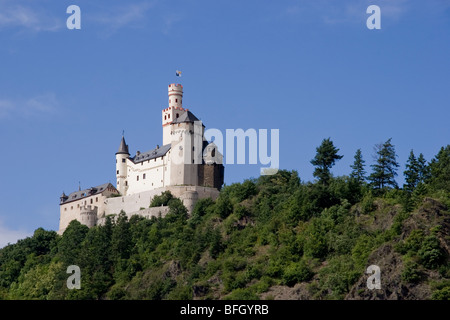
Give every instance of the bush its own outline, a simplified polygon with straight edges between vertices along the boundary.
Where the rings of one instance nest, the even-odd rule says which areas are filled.
[[[405,264],[401,277],[403,281],[410,283],[416,283],[420,281],[422,277],[422,273],[419,268],[418,264],[412,261],[407,261]]]
[[[224,300],[259,300],[259,296],[253,292],[250,288],[244,288],[246,289],[240,288],[239,288],[232,291],[231,294],[224,298]]]
[[[303,258],[300,262],[294,263],[296,262],[292,262],[284,271],[282,278],[284,284],[289,286],[293,286],[297,283],[310,280],[314,274],[304,260]]]
[[[154,207],[167,206],[170,200],[171,200],[174,198],[170,191],[165,191],[160,195],[155,195],[151,201],[150,206],[150,207]]]
[[[421,262],[425,267],[433,269],[437,268],[443,261],[444,256],[441,248],[440,247],[439,241],[434,235],[430,235],[425,238],[418,253]]]

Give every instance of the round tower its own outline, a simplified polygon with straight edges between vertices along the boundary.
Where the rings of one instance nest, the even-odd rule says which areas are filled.
[[[182,107],[183,87],[181,84],[177,84],[173,83],[174,84],[169,84],[168,89],[169,107],[176,108],[180,108]]]
[[[127,173],[127,160],[130,156],[128,146],[125,141],[124,137],[123,135],[119,148],[118,152],[116,152],[116,175],[117,183],[116,187],[122,196],[125,196],[128,188]]]

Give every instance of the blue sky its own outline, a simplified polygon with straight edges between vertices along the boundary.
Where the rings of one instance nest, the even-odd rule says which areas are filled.
[[[313,180],[311,161],[322,139],[330,137],[345,157],[332,168],[335,175],[348,174],[356,149],[361,148],[367,165],[372,164],[373,146],[392,137],[401,165],[398,181],[403,182],[402,172],[410,150],[423,153],[428,161],[449,141],[450,61],[450,0],[372,0],[310,0],[146,1],[92,1],[0,0],[0,105],[1,169],[0,246],[31,234],[38,227],[57,231],[59,218],[59,195],[77,190],[79,180],[83,189],[115,180],[115,155],[123,130],[132,153],[151,149],[162,142],[161,110],[167,106],[167,84],[180,81],[184,87],[183,104],[205,123],[207,128],[228,129],[280,129],[280,168],[297,170],[304,181]],[[227,184],[259,175],[259,165],[226,165],[225,178]],[[371,3],[381,7],[381,30],[368,30],[366,9]],[[81,8],[81,30],[68,30],[66,8],[73,3]],[[175,78],[176,69],[182,70],[182,78]]]

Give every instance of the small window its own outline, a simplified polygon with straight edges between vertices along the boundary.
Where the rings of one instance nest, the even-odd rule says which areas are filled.
[[[143,175],[143,179],[146,179],[146,174],[144,173]]]
[[[117,182],[117,185],[119,185],[119,179]]]
[[[175,99],[176,104],[178,101],[178,99]]]
[[[170,119],[170,114],[168,114],[168,118]]]
[[[193,146],[192,149],[192,151],[195,151],[195,146]]]
[[[167,119],[167,115],[165,115],[164,118],[165,121]]]
[[[139,176],[137,176],[137,181],[139,181]]]
[[[96,197],[96,202],[98,202],[98,197]]]
[[[93,204],[93,199],[90,199],[90,204]]]
[[[67,208],[64,208],[64,211],[67,211]]]
[[[179,114],[177,112],[176,117],[177,118],[179,118]]]
[[[125,163],[126,161],[126,159],[124,157],[122,160],[122,163]]]
[[[171,99],[169,99],[169,103],[171,103]]]
[[[73,206],[71,206],[71,210],[73,210]]]
[[[128,186],[128,182],[126,180],[125,182],[125,186]]]
[[[118,171],[117,169],[116,174],[119,174],[119,170]]]

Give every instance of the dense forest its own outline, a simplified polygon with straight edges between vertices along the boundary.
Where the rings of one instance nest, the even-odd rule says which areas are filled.
[[[376,158],[369,167],[358,149],[347,176],[333,177],[332,166],[343,157],[330,139],[324,139],[311,162],[315,169],[313,182],[302,181],[296,171],[281,170],[274,174],[224,186],[217,200],[201,199],[189,217],[181,201],[167,192],[154,198],[150,206],[168,205],[170,209],[166,217],[147,219],[137,216],[128,219],[124,213],[107,217],[105,225],[89,228],[73,220],[62,236],[39,227],[32,236],[0,249],[0,299],[313,299],[450,299],[450,145],[441,148],[435,157],[429,161],[411,151],[403,173],[406,183],[400,187],[396,181],[399,165],[391,139],[374,147]],[[366,268],[374,263],[381,269],[381,289],[368,290]],[[68,265],[78,265],[81,271],[81,289],[68,290],[66,282],[70,274],[66,273]]]

